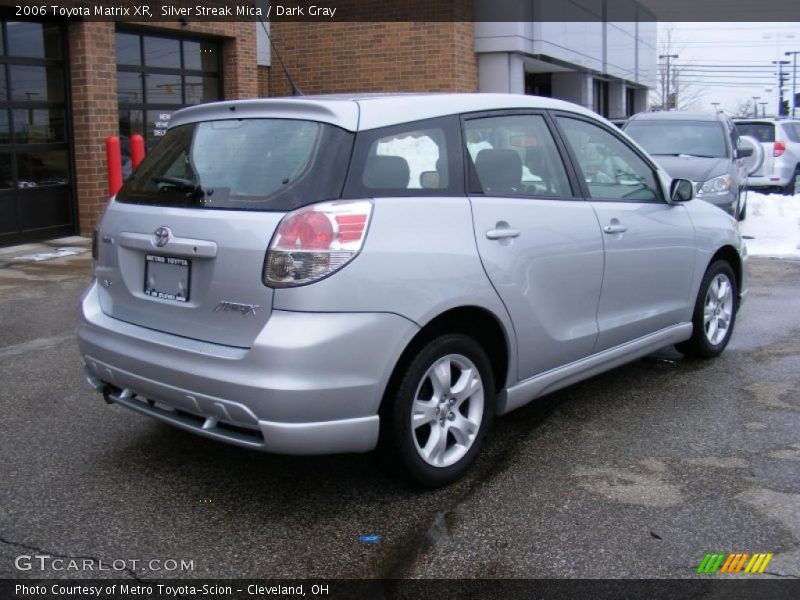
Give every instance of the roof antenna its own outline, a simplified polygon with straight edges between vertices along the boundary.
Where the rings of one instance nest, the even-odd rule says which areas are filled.
[[[275,45],[266,26],[264,19],[260,15],[258,17],[264,31],[268,38],[270,45],[274,52],[289,83],[292,91],[292,96],[302,96],[304,95],[300,89],[295,85],[282,59],[282,58]]]

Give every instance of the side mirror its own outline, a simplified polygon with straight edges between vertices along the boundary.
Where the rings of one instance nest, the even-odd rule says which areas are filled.
[[[684,179],[673,179],[670,188],[670,197],[672,202],[685,202],[693,199],[694,195],[694,187],[691,181]]]

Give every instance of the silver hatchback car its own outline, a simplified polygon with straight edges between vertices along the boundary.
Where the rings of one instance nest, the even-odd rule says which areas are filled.
[[[96,233],[94,280],[82,297],[78,338],[89,381],[109,401],[205,437],[268,452],[299,454],[367,452],[379,447],[415,481],[432,487],[460,477],[475,459],[494,416],[511,411],[543,395],[672,344],[691,356],[714,357],[727,347],[746,288],[746,249],[731,217],[704,202],[694,200],[691,182],[671,179],[624,133],[586,109],[559,100],[517,95],[453,94],[447,95],[332,96],[222,102],[176,112],[165,136],[110,202]]]

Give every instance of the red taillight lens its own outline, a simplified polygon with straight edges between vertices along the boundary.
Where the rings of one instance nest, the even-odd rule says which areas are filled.
[[[301,216],[301,225],[299,229],[301,248],[315,250],[328,249],[333,241],[334,233],[332,223],[326,215],[319,212],[310,211],[305,213]]]
[[[326,249],[331,245],[334,235],[333,225],[326,215],[311,210],[290,214],[281,223],[277,232],[277,243],[276,248],[285,249],[303,249],[307,250],[318,249]]]
[[[342,243],[345,243],[359,240],[362,237],[366,223],[367,215],[362,214],[356,215],[338,215],[335,217],[338,228],[339,238]]]
[[[276,231],[266,256],[263,280],[266,285],[277,287],[287,287],[313,282],[340,269],[357,255],[363,245],[372,208],[372,202],[367,200],[322,203],[301,209],[285,216]]]
[[[779,157],[785,153],[786,147],[785,143],[782,141],[775,141],[774,146],[774,157]]]

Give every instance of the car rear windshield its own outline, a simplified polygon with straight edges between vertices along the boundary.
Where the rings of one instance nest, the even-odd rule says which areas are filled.
[[[672,156],[685,155],[714,158],[728,158],[728,147],[725,140],[726,136],[722,124],[717,122],[668,120],[663,121],[653,120],[631,121],[623,130],[652,155],[668,155]]]
[[[745,123],[741,122],[737,122],[736,127],[740,136],[750,136],[762,143],[770,143],[775,141],[775,126],[771,123],[765,123],[751,122]]]
[[[340,198],[353,144],[353,134],[331,125],[312,121],[264,118],[220,120],[192,123],[171,128],[124,185],[116,197],[118,201],[125,203],[198,208],[267,211],[288,211],[314,202]]]

